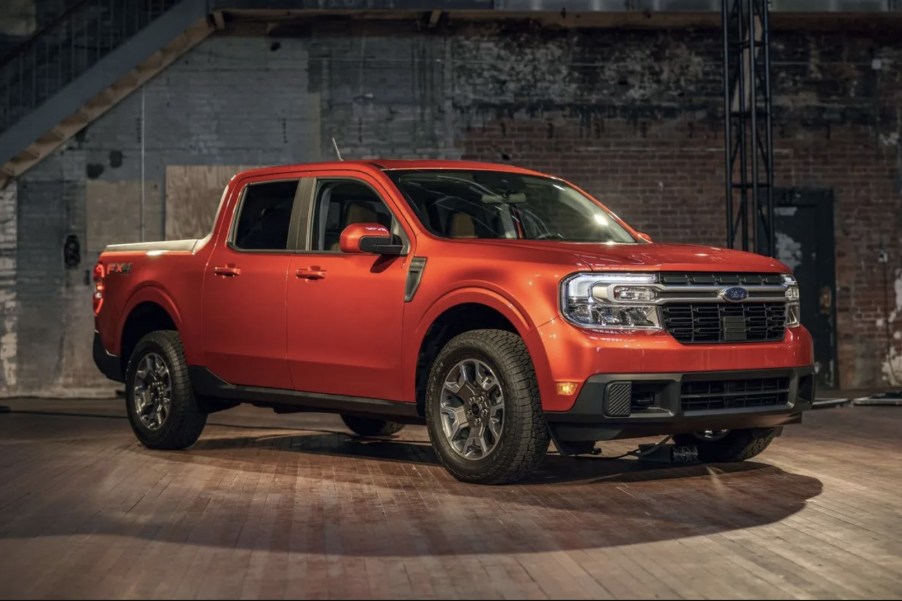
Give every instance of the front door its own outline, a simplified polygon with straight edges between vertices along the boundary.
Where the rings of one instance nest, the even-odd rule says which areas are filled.
[[[297,225],[301,202],[295,202],[299,188],[299,179],[252,182],[245,187],[235,212],[237,216],[228,234],[226,243],[219,243],[212,253],[204,277],[203,329],[205,346],[206,367],[231,384],[291,389],[291,381],[286,358],[285,331],[285,294],[290,257],[297,244]]]
[[[308,252],[299,253],[291,259],[287,280],[287,353],[294,388],[300,391],[402,401],[401,356],[401,339],[407,257],[343,253],[338,247],[340,232],[351,223],[379,223],[400,232],[392,214],[376,190],[377,182],[336,176],[336,178],[317,178],[313,200],[313,215],[307,242]]]
[[[835,262],[835,248],[832,191],[812,189],[775,190],[775,224],[776,258],[790,267],[799,283],[801,298],[801,322],[813,336],[816,372],[819,385],[829,389],[838,387],[836,356]]]

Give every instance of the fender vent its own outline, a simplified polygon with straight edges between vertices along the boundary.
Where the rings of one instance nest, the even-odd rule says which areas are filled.
[[[427,259],[424,257],[414,257],[411,261],[405,287],[405,302],[410,302],[414,297],[419,286],[426,264]]]

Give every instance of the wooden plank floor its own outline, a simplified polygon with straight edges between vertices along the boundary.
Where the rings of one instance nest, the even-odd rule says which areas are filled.
[[[526,598],[566,597],[591,598],[902,598],[902,408],[844,408],[811,413],[753,462],[715,467],[647,468],[632,460],[569,459],[551,455],[533,479],[517,486],[489,487],[460,484],[438,466],[421,427],[407,427],[393,442],[355,439],[331,415],[278,416],[261,409],[241,408],[213,416],[199,444],[186,452],[151,452],[137,444],[124,417],[123,401],[13,400],[13,413],[0,414],[0,598],[109,597]],[[627,442],[604,446],[610,455],[628,450]]]

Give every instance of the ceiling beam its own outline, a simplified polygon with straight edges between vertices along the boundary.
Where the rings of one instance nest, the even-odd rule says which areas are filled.
[[[614,12],[652,13],[657,12],[690,13],[720,13],[722,0],[481,0],[449,0],[429,2],[424,0],[210,0],[212,10],[293,11],[307,11],[319,13],[348,13],[366,11],[421,12],[462,12],[483,11],[496,14],[511,12],[554,12],[581,13]],[[895,0],[771,0],[770,9],[771,13],[847,13],[851,14],[884,13],[902,14],[902,2]]]

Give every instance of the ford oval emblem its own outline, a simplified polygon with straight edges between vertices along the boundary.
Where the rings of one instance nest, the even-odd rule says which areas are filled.
[[[748,291],[744,287],[730,287],[725,289],[721,292],[721,296],[726,300],[732,302],[741,302],[747,299],[749,295]]]

